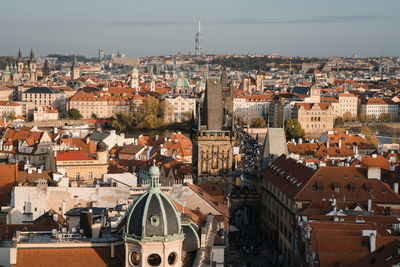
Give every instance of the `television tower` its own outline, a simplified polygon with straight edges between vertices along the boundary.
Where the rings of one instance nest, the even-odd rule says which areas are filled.
[[[200,26],[200,17],[198,20],[198,32],[196,33],[195,44],[195,55],[197,56],[201,56],[201,43]]]

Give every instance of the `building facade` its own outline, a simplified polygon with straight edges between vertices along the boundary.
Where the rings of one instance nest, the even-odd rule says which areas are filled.
[[[64,93],[62,90],[56,90],[51,87],[33,87],[22,93],[22,102],[30,102],[34,103],[35,107],[42,106],[53,106],[57,108],[61,115],[64,115],[66,110],[66,101]]]

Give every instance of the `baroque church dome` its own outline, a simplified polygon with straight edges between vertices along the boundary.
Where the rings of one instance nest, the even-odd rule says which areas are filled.
[[[190,85],[189,80],[184,77],[183,73],[180,73],[179,77],[173,81],[175,82],[172,83],[172,87],[189,87]]]
[[[127,223],[127,229],[126,236],[142,241],[149,240],[158,240],[174,236],[181,236],[181,228],[180,215],[175,205],[166,194],[164,194],[158,186],[159,170],[154,164],[149,170],[152,181],[151,185],[148,190],[135,201],[129,213]]]

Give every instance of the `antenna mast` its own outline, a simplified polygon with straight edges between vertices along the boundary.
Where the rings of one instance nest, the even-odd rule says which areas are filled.
[[[195,55],[197,56],[201,56],[201,42],[200,25],[200,17],[198,20],[198,31],[196,35],[195,42],[196,40],[195,47]]]

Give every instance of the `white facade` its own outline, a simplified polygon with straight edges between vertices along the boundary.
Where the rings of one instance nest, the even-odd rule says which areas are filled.
[[[129,199],[130,192],[129,187],[49,187],[46,185],[39,185],[35,187],[16,186],[12,194],[11,206],[12,208],[7,218],[7,224],[20,224],[27,220],[27,219],[34,220],[50,209],[52,209],[62,214],[73,208],[80,207],[86,207],[90,206],[97,207],[115,207],[118,200],[119,201]]]
[[[358,108],[358,98],[355,96],[351,94],[340,94],[339,97],[339,107],[338,114],[339,116],[343,116],[346,112],[350,112],[352,116],[357,116]]]
[[[396,118],[398,117],[399,107],[398,109],[398,104],[362,104],[361,107],[361,113],[365,114],[372,117],[378,118],[380,114],[383,114],[388,113],[392,115],[392,118]]]
[[[33,120],[36,121],[45,121],[58,120],[59,118],[59,112],[55,109],[51,109],[47,107],[37,107],[33,113]]]
[[[196,115],[196,99],[194,98],[185,98],[181,96],[177,96],[179,97],[171,98],[166,98],[165,100],[173,107],[174,113],[174,122],[182,122],[185,118],[185,113],[192,113]]]
[[[249,101],[247,98],[243,97],[238,97],[233,99],[233,110],[236,118],[240,118],[246,123],[258,118],[258,117],[262,117],[263,118],[267,117],[271,101]]]
[[[22,115],[22,106],[19,104],[15,102],[11,101],[0,101],[0,116],[6,116],[13,113],[15,116]]]

